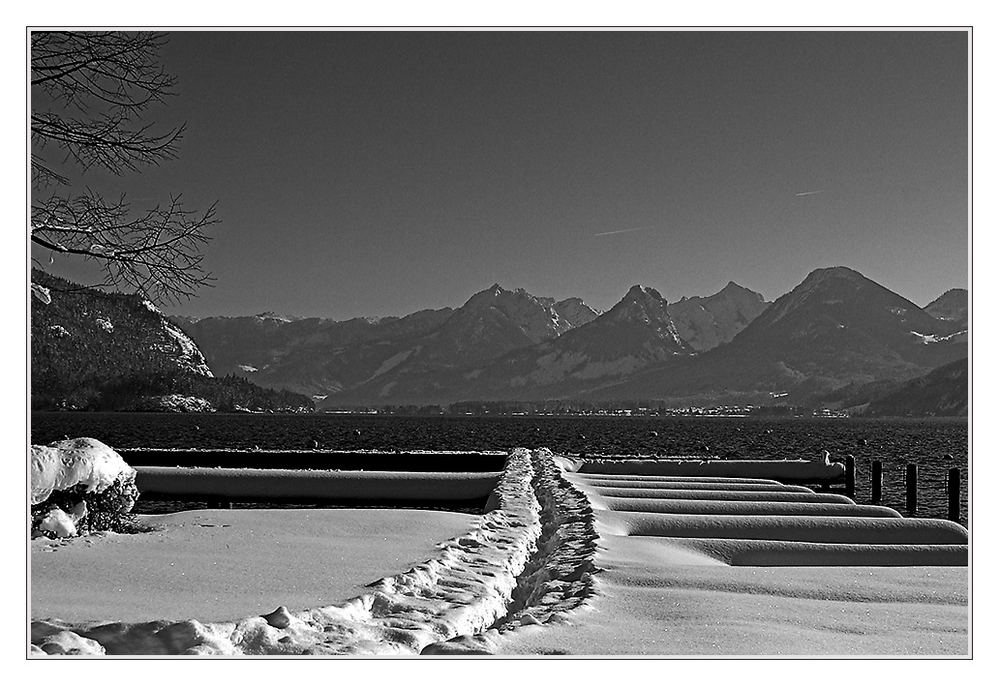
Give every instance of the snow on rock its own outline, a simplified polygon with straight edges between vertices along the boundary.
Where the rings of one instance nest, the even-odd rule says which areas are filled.
[[[273,627],[280,629],[284,629],[288,627],[292,624],[293,619],[287,608],[284,606],[279,606],[276,610],[271,613],[262,616],[267,623]]]
[[[77,535],[76,523],[72,517],[64,511],[56,507],[46,515],[39,523],[36,528],[41,531],[50,533],[56,537],[62,538],[67,537],[73,537]]]
[[[596,544],[592,512],[585,496],[565,479],[549,452],[517,449],[511,453],[485,512],[471,532],[439,544],[441,554],[407,571],[369,584],[370,592],[338,604],[294,612],[282,606],[269,613],[229,622],[204,623],[194,620],[172,623],[165,621],[132,624],[114,623],[96,626],[73,626],[55,621],[32,622],[32,649],[50,646],[52,638],[66,632],[95,641],[108,653],[232,655],[269,654],[356,654],[490,653],[500,634],[530,624],[565,618],[595,593],[593,560]]]
[[[267,321],[277,323],[289,323],[293,320],[288,317],[278,314],[272,311],[266,311],[253,316],[256,319],[260,321]],[[371,318],[377,320],[380,318]]]
[[[149,396],[141,398],[129,409],[135,411],[164,412],[214,412],[215,408],[208,400],[194,396],[186,396],[179,394],[170,394],[161,396]]]
[[[926,345],[950,340],[965,334],[967,334],[967,330],[962,330],[945,336],[923,334],[913,331],[909,333],[920,339],[922,344]]]
[[[59,655],[104,655],[106,650],[94,639],[88,639],[70,631],[63,630],[47,636],[41,646],[32,645],[32,654]]]
[[[56,442],[47,446],[31,445],[31,505],[43,503],[55,491],[64,491],[82,485],[88,493],[104,491],[120,478],[124,481],[134,482],[136,472],[110,447],[95,439],[89,438],[77,438]]]
[[[597,318],[601,313],[592,308],[579,298],[568,298],[555,303],[552,307],[562,321],[567,322],[572,327],[580,326],[589,322]]]
[[[110,320],[106,318],[102,317],[97,317],[95,322],[100,328],[109,333],[114,332],[114,327]]]
[[[767,308],[767,304],[762,295],[738,285],[731,281],[723,289],[714,295],[703,297],[683,298],[679,301],[669,304],[666,309],[673,319],[680,337],[696,351],[705,351],[729,341]]]
[[[30,286],[32,295],[41,302],[46,305],[51,303],[51,294],[49,289],[38,284],[32,283]]]
[[[60,338],[64,337],[69,336],[69,332],[65,328],[60,325],[50,325],[48,328],[55,336]]]
[[[168,336],[173,339],[179,349],[179,361],[184,367],[192,372],[208,377],[214,376],[207,364],[202,353],[193,341],[177,327],[163,319],[163,327]]]
[[[597,317],[580,299],[567,299],[557,303],[554,298],[534,296],[521,288],[510,291],[497,284],[493,286],[473,295],[460,310],[464,317],[481,317],[484,313],[489,311],[515,325],[532,344],[552,339],[571,329]],[[588,317],[587,310],[593,315]]]

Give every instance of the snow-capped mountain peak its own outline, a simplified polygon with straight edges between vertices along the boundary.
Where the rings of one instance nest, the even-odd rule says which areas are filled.
[[[762,312],[768,305],[760,294],[730,281],[720,291],[710,296],[685,297],[667,306],[667,310],[674,320],[680,336],[696,350],[700,352],[711,349],[730,340]]]

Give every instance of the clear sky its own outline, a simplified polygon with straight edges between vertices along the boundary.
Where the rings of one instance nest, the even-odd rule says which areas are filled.
[[[402,314],[428,307],[456,306],[493,282],[559,298],[575,296],[607,310],[635,283],[653,286],[669,299],[713,293],[732,279],[773,299],[790,290],[813,268],[846,264],[921,305],[967,281],[967,34],[962,32],[772,32],[509,33],[175,32],[163,54],[164,66],[179,79],[178,95],[149,116],[164,125],[188,122],[179,159],[119,180],[91,172],[81,180],[105,191],[126,190],[141,205],[181,192],[192,209],[217,201],[220,219],[205,260],[218,282],[195,299],[167,311],[195,316],[265,312],[335,317]],[[83,276],[78,267],[58,258],[51,268],[70,277]]]

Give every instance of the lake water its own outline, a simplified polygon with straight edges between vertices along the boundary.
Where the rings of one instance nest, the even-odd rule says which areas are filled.
[[[303,415],[95,413],[32,413],[31,435],[33,443],[47,443],[67,437],[92,436],[116,448],[172,448],[311,449],[316,441],[322,449],[402,451],[415,450],[481,451],[547,447],[558,453],[690,455],[707,453],[725,458],[775,459],[813,457],[828,449],[834,458],[853,454],[858,467],[856,501],[869,503],[871,460],[883,461],[883,504],[902,510],[904,503],[904,470],[907,462],[919,465],[917,516],[940,517],[947,516],[946,475],[950,467],[962,468],[962,523],[967,524],[968,476],[968,426],[966,420],[948,419],[761,418],[497,417],[413,417],[309,414]]]

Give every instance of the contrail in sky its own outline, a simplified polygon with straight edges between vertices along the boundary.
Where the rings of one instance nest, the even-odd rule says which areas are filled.
[[[627,233],[635,232],[645,230],[652,228],[652,226],[643,226],[639,227],[596,233],[594,235],[595,237],[600,236],[604,236]]]
[[[795,197],[803,197],[823,193],[823,190],[813,190],[815,191],[810,191],[795,193]]]

